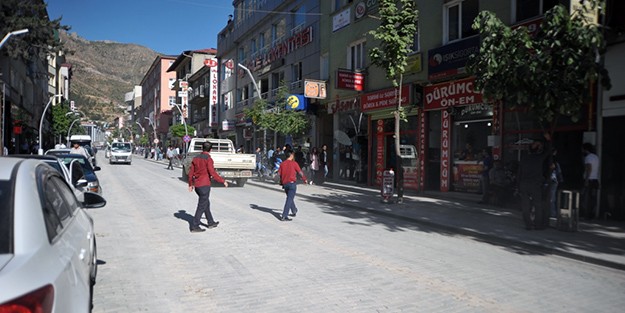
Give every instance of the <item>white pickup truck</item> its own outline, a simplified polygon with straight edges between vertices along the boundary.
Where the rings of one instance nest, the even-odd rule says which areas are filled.
[[[189,144],[187,155],[182,162],[182,178],[187,180],[190,167],[193,158],[202,152],[202,144],[205,142],[212,142],[212,149],[210,154],[214,162],[214,168],[224,179],[236,181],[237,186],[243,187],[247,180],[252,177],[255,168],[256,158],[254,154],[236,154],[234,145],[231,140],[227,139],[201,138],[192,138]]]

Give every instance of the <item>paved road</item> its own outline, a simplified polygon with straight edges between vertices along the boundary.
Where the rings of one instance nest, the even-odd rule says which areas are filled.
[[[136,158],[132,165],[107,165],[102,157],[99,175],[108,203],[105,208],[90,211],[95,221],[100,263],[94,301],[94,312],[451,312],[616,312],[625,305],[625,279],[624,272],[555,256],[526,253],[524,249],[492,244],[435,227],[385,216],[370,217],[349,207],[303,199],[296,199],[300,212],[293,222],[277,221],[284,199],[284,194],[249,184],[242,188],[213,187],[211,196],[214,216],[221,222],[219,227],[199,234],[190,233],[188,221],[194,212],[196,196],[186,190],[186,184],[179,179],[180,170],[168,171],[163,165]],[[314,185],[299,188],[319,188]]]

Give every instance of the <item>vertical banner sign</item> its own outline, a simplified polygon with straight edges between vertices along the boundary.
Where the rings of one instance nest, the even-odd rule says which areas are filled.
[[[425,169],[426,149],[427,145],[426,136],[426,124],[425,111],[419,108],[418,114],[419,118],[418,139],[418,160],[419,172],[420,176],[418,178],[419,186],[419,190],[424,191],[424,183],[426,178]]]
[[[497,101],[499,102],[494,103],[492,107],[493,107],[493,120],[492,135],[496,136],[495,138],[499,138],[501,137],[496,137],[501,135],[500,129],[501,123],[501,102]],[[496,142],[495,142],[492,148],[492,155],[495,160],[501,160],[501,141],[500,139]]]
[[[450,168],[449,164],[450,158],[450,114],[445,110],[441,110],[442,114],[441,145],[441,150],[440,187],[440,191],[445,192],[449,191],[449,174]]]
[[[218,70],[217,66],[212,66],[210,69],[210,76],[209,80],[210,88],[209,95],[210,93],[209,102],[209,124],[212,128],[212,125],[217,123],[216,108],[218,101]]]
[[[376,172],[375,177],[375,185],[380,186],[382,182],[382,178],[384,169],[384,145],[385,147],[384,138],[384,133],[383,135],[384,127],[384,121],[381,119],[376,121],[377,146],[376,147],[376,161],[375,168]]]

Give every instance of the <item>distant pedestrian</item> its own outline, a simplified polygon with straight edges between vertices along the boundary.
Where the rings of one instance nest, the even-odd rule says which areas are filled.
[[[550,162],[549,167],[550,172],[548,181],[549,187],[549,193],[550,215],[551,218],[558,218],[557,201],[557,194],[558,186],[564,182],[561,168],[559,163],[557,160],[557,149],[553,148]]]
[[[260,177],[262,176],[262,157],[263,157],[262,153],[262,149],[259,147],[257,147],[256,150],[255,154],[256,162],[256,170],[259,178]]]
[[[90,160],[90,156],[86,149],[79,144],[78,142],[74,142],[72,148],[70,148],[70,154],[77,154],[85,156],[88,159],[86,160]]]
[[[313,147],[309,155],[310,165],[310,178],[311,176],[310,183],[311,185],[315,183],[314,181],[317,179],[320,168],[319,154],[318,149],[317,147]]]
[[[295,217],[298,211],[294,201],[297,188],[297,175],[299,174],[303,179],[305,184],[307,183],[307,179],[300,167],[294,160],[294,155],[290,149],[285,152],[286,160],[282,162],[278,171],[280,178],[280,183],[285,191],[287,197],[285,203],[282,215],[280,219],[282,221],[290,221],[289,215]],[[288,211],[292,212],[290,215]]]
[[[481,182],[482,196],[481,201],[478,202],[481,204],[488,204],[490,199],[490,189],[489,191],[490,183],[489,173],[493,165],[493,159],[489,150],[484,148],[482,151],[482,157],[481,164],[482,162],[481,178]]]
[[[244,152],[244,145],[240,145],[238,149],[237,148],[236,153],[243,154]]]
[[[324,172],[324,179],[327,178],[328,173],[329,171],[328,160],[328,156],[327,145],[325,144],[323,144],[321,149],[320,156],[320,165]]]
[[[547,190],[544,186],[546,179],[549,175],[548,170],[545,166],[548,156],[544,147],[546,145],[540,140],[535,140],[531,145],[527,154],[522,157],[518,174],[522,205],[522,214],[526,229],[529,230],[535,229],[540,230],[544,229],[548,226],[549,218],[547,208],[548,203],[546,199]],[[545,133],[545,137],[549,142],[550,136]]]
[[[294,159],[297,164],[298,162],[298,164],[302,170],[304,170],[306,165],[304,153],[303,152],[301,146],[297,145],[294,152]]]
[[[596,209],[598,190],[600,186],[599,177],[599,158],[595,153],[594,146],[589,143],[584,143],[582,146],[582,150],[584,157],[584,185],[582,191],[582,207],[585,218],[591,220],[598,216],[598,210]]]
[[[203,214],[206,216],[208,228],[218,227],[219,222],[214,220],[210,208],[210,201],[211,179],[223,184],[228,188],[228,183],[215,171],[213,161],[210,155],[212,145],[209,141],[202,144],[202,153],[199,155],[193,158],[188,175],[188,187],[190,193],[195,189],[195,191],[198,196],[198,203],[190,231],[193,232],[203,232],[205,229],[200,228],[200,219]]]
[[[174,156],[174,151],[171,145],[167,147],[166,156],[168,160],[168,165],[167,169],[169,170],[173,170],[173,164],[172,164]]]

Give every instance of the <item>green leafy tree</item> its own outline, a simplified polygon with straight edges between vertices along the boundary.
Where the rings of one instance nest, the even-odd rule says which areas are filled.
[[[186,134],[185,132],[185,128],[184,124],[177,124],[170,126],[169,131],[174,137],[178,137],[182,138]],[[191,136],[195,132],[195,128],[193,126],[187,125],[188,134]]]
[[[245,117],[251,119],[254,125],[266,130],[270,130],[287,135],[302,135],[308,129],[309,121],[306,115],[303,111],[298,111],[286,109],[287,101],[289,94],[284,82],[281,83],[276,96],[276,99],[270,109],[270,104],[264,99],[257,99],[254,104],[249,108],[244,109]],[[263,145],[266,147],[266,134]]]
[[[67,131],[74,117],[73,114],[69,116],[66,114],[70,112],[69,107],[66,102],[58,105],[52,106],[51,110],[52,118],[52,131],[54,138],[58,138],[60,135],[63,139],[67,135]]]
[[[407,66],[407,58],[411,50],[417,28],[418,11],[414,0],[380,0],[379,3],[380,24],[378,28],[369,32],[374,38],[380,42],[379,46],[371,49],[369,55],[373,64],[386,70],[386,78],[391,81],[396,89],[396,99],[397,106],[393,113],[395,120],[395,151],[397,158],[397,187],[398,201],[403,202],[403,171],[400,150],[400,120],[406,121],[406,115],[401,102],[401,87],[403,79],[403,75]]]
[[[63,49],[63,44],[58,37],[58,33],[61,29],[67,31],[71,27],[61,25],[61,18],[53,20],[49,20],[47,9],[47,4],[42,1],[4,0],[0,2],[0,36],[16,30],[28,28],[29,32],[27,34],[19,36],[6,42],[3,50],[12,58],[21,58],[25,60],[29,60],[33,58],[40,59],[45,59],[49,54],[53,54]]]
[[[583,104],[591,102],[593,85],[601,77],[603,87],[610,88],[610,79],[603,65],[598,62],[600,53],[605,50],[605,42],[598,26],[585,20],[586,13],[597,8],[598,1],[586,1],[587,5],[569,13],[561,4],[547,11],[538,32],[532,36],[525,27],[512,28],[506,25],[491,12],[486,11],[480,12],[473,24],[473,28],[479,31],[482,38],[479,55],[471,56],[467,70],[476,77],[476,86],[489,101],[502,101],[504,105],[527,109],[544,129],[552,135],[557,125],[558,118],[562,116],[570,117],[575,123],[579,118]]]

